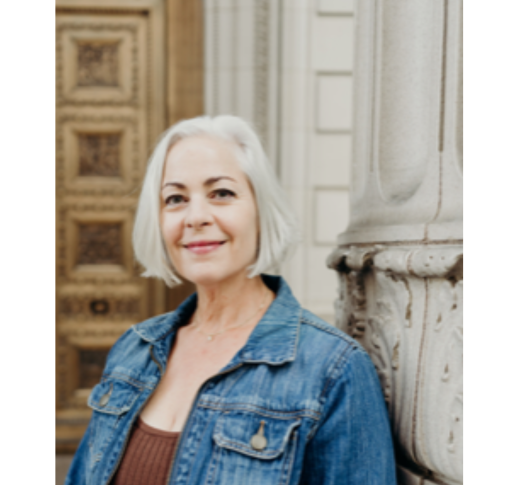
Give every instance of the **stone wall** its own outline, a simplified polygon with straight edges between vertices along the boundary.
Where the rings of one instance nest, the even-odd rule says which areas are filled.
[[[377,368],[387,403],[396,445],[399,482],[406,485],[462,483],[462,335],[462,0],[386,0],[359,0],[357,12],[355,68],[353,165],[352,169],[350,223],[346,231],[338,236],[337,248],[331,254],[328,264],[339,273],[336,325],[360,341],[370,354]]]
[[[336,242],[336,235],[348,226],[349,191],[352,133],[352,85],[354,0],[205,0],[205,107],[208,114],[229,113],[244,117],[255,126],[301,224],[303,240],[292,259],[282,264],[278,271],[284,275],[301,304],[329,322],[334,323],[333,299],[336,295],[336,274],[325,266],[325,261]]]

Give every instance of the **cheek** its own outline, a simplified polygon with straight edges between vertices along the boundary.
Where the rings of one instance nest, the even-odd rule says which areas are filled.
[[[258,224],[257,215],[253,211],[249,211],[251,212],[246,213],[240,222],[239,229],[240,238],[243,243],[243,250],[251,256],[255,254],[257,245],[258,233]]]
[[[174,245],[179,241],[180,235],[180,226],[172,215],[164,213],[160,219],[160,224],[163,240],[164,238],[165,243],[169,250],[172,250]]]

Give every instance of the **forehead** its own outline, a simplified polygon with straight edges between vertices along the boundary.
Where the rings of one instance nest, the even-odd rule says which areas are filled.
[[[229,141],[207,136],[192,136],[179,141],[172,147],[167,156],[164,171],[164,178],[175,177],[198,178],[202,178],[214,175],[228,175],[234,178],[245,178],[244,174],[236,157],[235,151],[237,148],[235,144]]]

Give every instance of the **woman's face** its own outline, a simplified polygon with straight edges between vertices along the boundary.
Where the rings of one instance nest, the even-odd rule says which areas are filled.
[[[255,261],[258,235],[257,208],[251,187],[234,154],[235,146],[230,142],[206,136],[196,136],[183,139],[173,146],[166,159],[161,186],[161,204],[160,221],[163,237],[171,260],[178,273],[188,280],[198,285],[211,286],[246,273],[246,268]]]

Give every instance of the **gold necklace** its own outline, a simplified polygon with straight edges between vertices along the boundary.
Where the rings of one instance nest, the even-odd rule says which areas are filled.
[[[198,320],[193,323],[192,326],[195,327],[198,332],[206,336],[207,341],[212,341],[214,337],[223,333],[230,330],[234,329],[239,328],[246,324],[259,313],[264,306],[266,298],[265,296],[262,302],[258,307],[257,311],[248,318],[241,323],[231,327],[226,328],[218,332],[212,333],[206,333],[202,331],[198,325],[200,324],[200,321]]]

